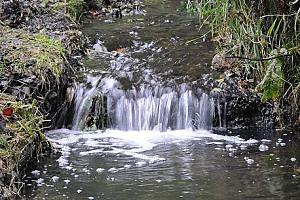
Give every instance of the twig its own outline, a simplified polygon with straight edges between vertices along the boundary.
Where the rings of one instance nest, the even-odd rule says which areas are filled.
[[[276,59],[276,58],[287,57],[293,56],[293,54],[288,54],[286,55],[280,55],[271,57],[263,58],[251,58],[239,56],[225,56],[225,58],[234,59],[240,59],[254,61],[264,61]]]
[[[282,14],[284,15],[264,15],[259,18],[275,17],[291,17],[297,15],[297,13],[293,13],[293,14],[288,15]]]

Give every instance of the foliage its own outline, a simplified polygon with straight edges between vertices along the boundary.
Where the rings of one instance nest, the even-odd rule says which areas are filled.
[[[63,70],[63,66],[65,62],[64,53],[64,48],[61,42],[57,40],[51,38],[41,33],[37,34],[29,34],[24,31],[20,30],[11,29],[7,27],[1,26],[0,29],[0,48],[2,52],[3,56],[2,61],[0,59],[0,66],[10,66],[13,72],[15,72],[28,75],[32,74],[37,76],[44,81],[48,80],[47,79],[47,72],[50,70],[58,80]]]
[[[14,179],[15,181],[17,172],[22,160],[22,156],[29,152],[25,152],[29,146],[35,145],[36,152],[41,150],[41,143],[44,139],[41,128],[42,126],[43,119],[41,114],[38,110],[34,102],[31,104],[24,105],[23,103],[19,102],[12,96],[6,94],[0,93],[0,112],[1,110],[0,119],[1,124],[0,137],[0,169],[1,173],[0,182],[0,186],[7,185],[13,186],[12,185]],[[2,110],[7,107],[11,107],[14,111],[12,116],[7,116],[3,115]]]
[[[194,15],[198,13],[198,5],[194,2],[190,0],[185,0],[187,1],[181,1],[181,6],[184,10],[185,11],[190,15]]]
[[[69,16],[72,20],[76,21],[76,20],[80,19],[85,10],[86,4],[85,0],[63,0],[65,1],[59,0],[53,5],[52,5],[50,10],[53,11],[62,11]]]
[[[85,7],[85,1],[83,0],[67,0],[67,12],[75,19],[79,19],[83,12]]]
[[[241,59],[237,62],[236,69],[242,72],[244,77],[253,78],[257,83],[256,91],[262,93],[262,101],[276,101],[280,102],[284,98],[288,99],[296,114],[293,118],[298,120],[300,103],[299,101],[300,93],[300,57],[300,9],[293,5],[291,1],[270,0],[260,1],[236,0],[232,1],[228,0],[199,0],[197,7],[201,27],[205,26],[209,26],[213,39],[218,45],[219,51],[224,53],[228,57],[237,57]]]

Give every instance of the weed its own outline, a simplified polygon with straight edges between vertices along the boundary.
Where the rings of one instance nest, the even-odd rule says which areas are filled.
[[[16,101],[15,97],[6,94],[0,93],[0,111],[2,111],[5,107],[10,106],[14,111],[13,115],[9,117],[2,114],[0,116],[1,122],[4,124],[0,133],[0,168],[2,172],[2,176],[0,178],[0,185],[11,185],[16,178],[15,172],[19,171],[19,167],[21,163],[22,157],[29,152],[25,152],[27,146],[31,145],[36,147],[36,151],[38,151],[38,148],[43,140],[45,139],[42,133],[42,128],[41,130],[43,119],[41,114],[38,110],[35,103],[25,105],[20,102]]]
[[[55,3],[51,8],[50,11],[61,12],[62,12],[70,17],[69,18],[73,20],[74,21],[79,20],[82,15],[85,9],[86,4],[84,0],[63,0],[65,1],[60,1]]]
[[[300,75],[300,63],[299,59],[300,51],[300,34],[299,30],[300,26],[300,9],[296,10],[286,2],[266,0],[268,3],[263,5],[258,1],[236,0],[232,1],[228,0],[199,0],[198,10],[200,26],[209,26],[213,39],[218,45],[219,51],[223,52],[227,55],[243,58],[251,58],[249,59],[241,59],[235,67],[244,73],[245,76],[252,77],[256,80],[257,87],[257,91],[261,92],[262,101],[275,101],[279,102],[283,99],[289,99],[289,102],[295,111],[294,119],[298,119],[300,103],[299,101]],[[263,58],[269,58],[274,56],[274,59],[266,60]]]

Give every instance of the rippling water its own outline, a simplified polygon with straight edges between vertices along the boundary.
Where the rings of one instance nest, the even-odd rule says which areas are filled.
[[[260,139],[243,139],[239,136],[226,136],[206,131],[179,130],[163,132],[147,131],[137,132],[133,131],[129,132],[114,130],[91,132],[79,132],[62,129],[53,131],[47,133],[48,138],[61,149],[61,153],[42,162],[44,166],[37,169],[39,173],[35,170],[27,179],[27,198],[38,199],[112,199],[116,200],[123,199],[228,199],[298,199],[300,194],[300,178],[295,170],[298,164],[300,148],[295,137],[291,140],[290,135],[285,135],[281,138],[269,138],[270,134],[259,133]]]
[[[213,52],[212,44],[202,40],[197,29],[197,18],[182,15],[178,11],[179,1],[166,1],[146,0],[148,14],[144,16],[125,17],[115,22],[108,21],[104,23],[93,22],[85,25],[85,32],[93,43],[100,39],[109,52],[92,51],[91,56],[85,60],[85,69],[78,76],[78,83],[81,78],[87,80],[88,84],[78,84],[74,105],[74,118],[69,120],[74,130],[60,129],[47,132],[47,137],[55,146],[58,151],[47,158],[42,158],[39,166],[33,166],[25,178],[24,199],[79,199],[136,200],[221,199],[300,199],[300,141],[292,132],[276,133],[269,130],[227,130],[223,129],[203,130],[203,128],[210,129],[213,115],[211,97],[207,92],[211,84],[211,78],[218,75],[211,71],[209,65]],[[94,131],[78,131],[83,129],[93,103],[92,99],[105,94],[108,99],[107,109],[111,118],[110,129]],[[125,48],[125,53],[116,56],[114,50],[120,47]],[[65,115],[60,120],[65,121]]]

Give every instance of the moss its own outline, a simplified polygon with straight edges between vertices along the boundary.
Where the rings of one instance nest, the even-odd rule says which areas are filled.
[[[46,81],[47,77],[46,75],[48,70],[49,70],[54,74],[56,78],[59,78],[62,73],[65,61],[64,54],[64,48],[61,42],[58,40],[53,39],[41,33],[37,34],[29,34],[24,31],[20,30],[11,29],[7,27],[1,26],[0,29],[0,48],[2,52],[3,56],[2,61],[0,61],[0,68],[3,68],[3,66],[9,66],[12,70],[14,72],[27,75],[34,75],[38,77],[44,81]]]

